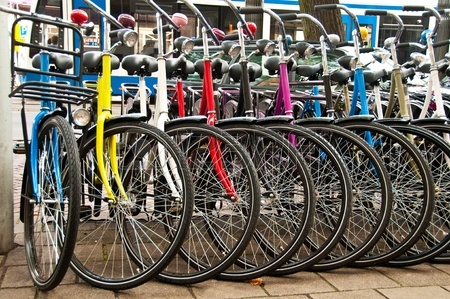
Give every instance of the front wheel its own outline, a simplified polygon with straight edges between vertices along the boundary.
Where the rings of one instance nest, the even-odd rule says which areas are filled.
[[[72,129],[68,122],[61,116],[55,116],[47,119],[39,129],[37,144],[38,143],[37,161],[30,161],[37,164],[37,171],[36,175],[37,189],[33,191],[31,176],[26,171],[23,180],[22,195],[25,248],[25,252],[31,276],[37,288],[46,291],[55,288],[62,280],[69,266],[70,260],[74,249],[77,232],[81,197],[81,179],[80,164],[75,137]]]

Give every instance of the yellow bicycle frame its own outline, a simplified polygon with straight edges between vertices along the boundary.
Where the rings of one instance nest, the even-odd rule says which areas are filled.
[[[117,139],[115,135],[106,139],[104,137],[104,126],[105,122],[112,117],[112,111],[111,96],[110,92],[111,88],[111,54],[107,53],[102,53],[102,72],[98,78],[97,87],[98,95],[97,116],[96,139],[96,152],[99,174],[106,191],[108,199],[114,204],[118,203],[109,183],[107,175],[107,171],[104,158],[106,153],[104,153],[104,147],[107,142],[109,145],[109,160],[111,165],[111,169],[122,199],[126,201],[128,200],[127,194],[125,192],[118,170],[118,166],[116,152]]]

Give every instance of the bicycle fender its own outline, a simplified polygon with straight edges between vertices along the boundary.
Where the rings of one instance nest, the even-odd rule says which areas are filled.
[[[343,123],[355,121],[360,121],[371,122],[376,118],[372,115],[353,115],[355,116],[351,116],[343,118],[342,118],[335,120],[335,124],[338,125],[339,125]]]
[[[138,113],[133,113],[131,114],[122,115],[118,116],[114,116],[108,119],[107,122],[108,124],[113,123],[129,121],[133,121],[138,122],[147,120],[147,118],[145,115]],[[96,134],[96,130],[97,124],[95,124],[90,127],[87,130],[84,134],[77,139],[78,144],[80,145],[80,141],[83,140],[83,136],[90,136],[90,134]]]
[[[381,119],[375,120],[373,121],[379,123],[390,126],[388,125],[405,124],[409,124],[410,122],[410,120],[409,119],[393,118],[387,118],[385,119]]]
[[[199,115],[201,116],[188,116],[171,120],[165,123],[165,125],[167,128],[171,126],[172,125],[174,125],[182,123],[206,123],[207,119],[206,116],[205,116]]]
[[[57,109],[50,111],[42,118],[41,123],[42,123],[50,117],[57,116],[61,116],[65,118],[67,116],[67,112],[68,111],[57,108]]]
[[[289,124],[293,121],[293,117],[289,116],[279,115],[281,116],[273,116],[261,118],[256,120],[256,124],[264,126],[266,125],[283,123],[284,124]]]
[[[333,118],[325,117],[316,117],[312,118],[309,118],[299,119],[294,122],[294,124],[302,126],[304,125],[320,123],[325,124],[330,124],[334,122],[334,120]]]
[[[215,124],[219,127],[221,127],[221,125],[234,124],[249,124],[256,123],[256,118],[252,117],[232,117],[234,118],[222,119],[218,120],[217,124]]]
[[[424,118],[422,119],[417,119],[411,120],[411,124],[419,125],[420,126],[435,125],[440,125],[449,123],[447,118]]]

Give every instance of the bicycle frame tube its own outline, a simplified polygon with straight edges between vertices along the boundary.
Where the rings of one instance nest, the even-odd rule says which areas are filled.
[[[212,71],[207,42],[206,31],[204,27],[202,31],[204,46],[204,60],[203,65],[204,73],[203,77],[202,96],[199,114],[207,116],[207,124],[214,126],[217,120],[213,88],[213,80]],[[237,194],[233,187],[231,182],[228,177],[223,164],[219,141],[212,137],[208,137],[209,142],[208,145],[213,165],[217,175],[227,194],[233,202],[238,200]]]
[[[106,173],[106,167],[104,157],[104,143],[109,142],[109,157],[114,178],[121,196],[123,200],[128,200],[128,198],[123,187],[123,185],[119,175],[116,152],[117,139],[115,135],[105,140],[103,136],[105,122],[112,117],[111,110],[110,88],[111,86],[111,55],[108,53],[103,53],[102,58],[102,73],[98,80],[98,94],[99,92],[97,114],[98,116],[96,130],[96,154],[100,177],[104,185],[107,196],[114,204],[118,203],[114,195]]]

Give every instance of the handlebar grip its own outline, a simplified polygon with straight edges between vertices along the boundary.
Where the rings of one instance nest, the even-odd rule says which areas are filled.
[[[419,6],[409,5],[405,5],[407,6],[403,6],[402,9],[404,11],[422,11],[426,10],[424,6]]]
[[[335,4],[324,4],[322,5],[316,5],[315,8],[316,11],[323,10],[329,10],[336,9],[339,7]]]
[[[280,19],[283,20],[287,20],[285,21],[292,20],[296,20],[297,18],[297,14],[295,13],[286,13],[284,14],[279,14]]]
[[[118,34],[121,29],[117,29],[119,30],[113,30],[109,32],[109,37],[112,38],[117,38],[118,36]]]
[[[359,51],[361,53],[369,53],[374,51],[374,48],[370,47],[366,47],[364,48],[360,48]]]
[[[433,48],[437,48],[442,46],[449,45],[450,43],[450,39],[446,40],[445,40],[437,42],[433,44]]]
[[[347,46],[351,46],[355,45],[351,42],[347,42],[347,41],[345,42],[341,42],[337,44],[336,43],[336,48],[339,47]]]
[[[381,10],[366,10],[365,13],[365,15],[383,16],[387,15],[388,13],[387,11]]]
[[[399,43],[395,46],[398,48],[404,48],[409,47],[411,46],[409,42],[405,42],[407,43]]]
[[[169,24],[165,25],[162,26],[162,31],[165,32],[169,31],[173,29],[173,26]],[[158,34],[158,32],[157,28],[153,28],[152,33],[154,34]]]
[[[197,46],[202,46],[203,44],[203,39],[201,38],[195,38],[197,39],[192,39],[193,42],[194,40],[194,45]]]
[[[263,7],[249,6],[247,7],[241,7],[239,8],[239,12],[243,14],[253,14],[264,13],[264,9]]]

